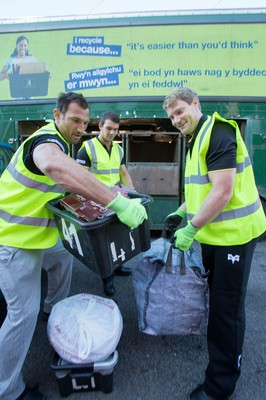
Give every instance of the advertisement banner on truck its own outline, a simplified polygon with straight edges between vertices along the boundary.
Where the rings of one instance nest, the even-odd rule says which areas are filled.
[[[229,98],[265,97],[266,90],[266,68],[265,64],[266,44],[266,24],[260,23],[216,24],[125,26],[20,32],[0,33],[1,54],[0,59],[0,101],[7,101],[17,99],[55,99],[61,91],[77,91],[87,97],[100,98],[135,97],[142,98],[166,95],[172,89],[185,86],[192,87],[202,96]]]

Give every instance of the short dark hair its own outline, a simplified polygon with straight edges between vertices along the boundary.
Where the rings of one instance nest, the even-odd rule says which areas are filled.
[[[193,90],[187,87],[182,87],[184,88],[180,88],[172,90],[165,98],[163,104],[163,109],[165,110],[169,107],[173,105],[177,100],[182,100],[186,102],[190,105],[191,105],[194,99],[195,98],[199,99],[197,93]],[[200,103],[199,106],[200,108]]]
[[[107,111],[103,113],[101,117],[100,122],[103,126],[106,120],[110,120],[115,123],[120,123],[120,120],[118,114],[112,111]]]
[[[87,101],[83,95],[79,93],[71,92],[67,92],[69,93],[60,93],[57,100],[56,108],[63,114],[65,114],[69,107],[70,103],[75,102],[81,107],[84,109],[90,109]]]

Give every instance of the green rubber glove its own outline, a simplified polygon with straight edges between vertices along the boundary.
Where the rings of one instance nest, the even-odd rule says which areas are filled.
[[[133,229],[140,225],[144,220],[148,219],[146,210],[144,206],[140,204],[141,202],[141,198],[131,199],[124,197],[119,191],[118,194],[113,201],[106,205],[106,207],[116,212],[117,216],[118,216],[119,220],[128,226]]]
[[[179,226],[182,221],[182,219],[186,216],[186,212],[184,211],[179,207],[176,211],[168,215],[164,221],[165,227],[171,230],[175,229]]]
[[[188,224],[187,226],[183,228],[176,231],[174,235],[175,240],[174,243],[174,247],[175,247],[183,251],[188,251],[191,246],[194,240],[194,238],[196,234],[199,230],[199,228],[197,228],[191,224]]]

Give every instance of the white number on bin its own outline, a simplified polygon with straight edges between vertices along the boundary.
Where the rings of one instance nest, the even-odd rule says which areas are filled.
[[[117,261],[119,257],[120,259],[121,257],[121,261],[125,261],[126,257],[125,259],[125,254],[126,254],[123,248],[120,248],[120,253],[118,256],[115,244],[115,242],[111,242],[110,245],[111,252],[112,254],[113,262]]]
[[[113,262],[117,261],[120,257],[121,261],[125,261],[126,257],[126,251],[122,248],[121,248],[117,250],[115,242],[111,242],[110,245],[111,252],[113,260]],[[132,252],[134,251],[136,247],[134,239],[132,235],[132,232],[129,232],[129,238],[131,246],[131,250]],[[118,254],[118,251],[120,251],[120,254]]]
[[[69,226],[68,226],[63,218],[61,218],[62,226],[62,231],[65,239],[69,244],[72,249],[74,248],[73,245],[73,241],[75,241],[78,252],[81,256],[84,256],[83,253],[78,236],[77,232],[74,225],[71,222]]]

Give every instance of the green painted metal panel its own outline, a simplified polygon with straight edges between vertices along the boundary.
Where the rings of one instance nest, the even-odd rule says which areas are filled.
[[[172,196],[152,196],[153,200],[149,207],[150,211],[151,223],[151,230],[159,230],[163,229],[164,223],[166,216],[177,209],[179,205],[178,202],[178,197]]]
[[[3,172],[5,168],[6,168],[12,157],[14,153],[11,147],[12,146],[7,145],[4,143],[0,142],[0,177]]]
[[[266,147],[266,131],[265,134],[253,134],[252,141],[252,143],[254,146],[259,145],[265,147]]]
[[[258,149],[254,149],[253,156],[253,166],[256,182],[257,185],[266,187],[266,145],[265,148]]]
[[[8,120],[0,120],[0,142],[2,142],[6,144],[11,143],[9,144],[14,144],[13,148],[15,149],[17,146],[16,142],[18,136],[16,132],[16,124],[14,120],[10,119]]]
[[[99,101],[87,98],[91,109],[91,118],[97,118],[105,111],[110,109],[118,113],[121,118],[133,119],[140,118],[168,118],[165,112],[162,108],[163,98],[157,99],[151,98],[146,101],[132,101],[132,99],[124,99],[124,101],[111,101],[107,98],[103,101]],[[232,119],[252,119],[252,123],[256,122],[260,123],[260,119],[266,119],[266,103],[260,102],[251,102],[247,103],[237,102],[220,102],[214,101],[209,102],[201,101],[202,109],[204,113],[210,114],[216,111],[225,118]],[[53,109],[56,103],[56,98],[52,101],[41,103],[37,100],[32,104],[27,104],[11,102],[8,104],[1,104],[0,111],[0,121],[17,120],[19,121],[49,119],[53,118]]]

